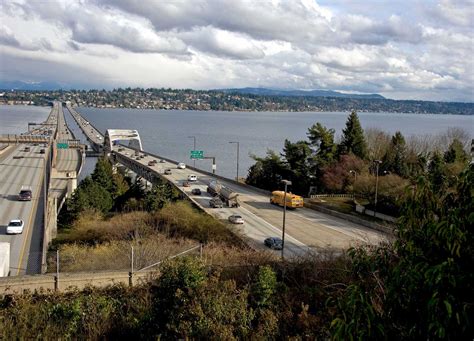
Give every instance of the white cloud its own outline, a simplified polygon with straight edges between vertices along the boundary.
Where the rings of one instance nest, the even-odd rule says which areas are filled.
[[[445,100],[458,99],[473,101],[474,73],[472,57],[474,53],[473,0],[441,0],[436,3],[419,0],[406,0],[398,2],[377,2],[370,5],[345,0],[329,1],[298,0],[232,1],[210,0],[141,1],[127,0],[50,0],[46,1],[24,0],[4,0],[0,5],[0,72],[10,80],[55,80],[94,87],[139,86],[211,88],[250,86],[262,86],[282,88],[317,88],[363,92],[378,92],[389,97]],[[66,72],[68,66],[81,72]],[[31,66],[41,65],[41,70]]]

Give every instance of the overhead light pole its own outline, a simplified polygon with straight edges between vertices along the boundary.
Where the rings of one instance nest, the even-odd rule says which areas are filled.
[[[376,165],[376,179],[375,192],[374,209],[374,218],[376,215],[377,204],[378,192],[378,179],[379,167],[382,162],[381,160],[374,160],[374,162]]]
[[[196,137],[194,136],[188,136],[188,138],[192,138],[193,140],[193,150],[196,150]],[[193,166],[195,169],[195,160],[193,157]]]
[[[356,182],[357,178],[357,172],[354,170],[350,170],[349,172],[354,175],[354,182],[352,187],[353,191],[353,200],[355,200],[355,193],[354,186]]]
[[[237,159],[236,176],[236,181],[239,182],[239,155],[240,151],[239,150],[240,143],[237,141],[231,141],[228,143],[232,144],[236,144],[237,146]]]
[[[284,207],[283,216],[282,235],[282,243],[281,258],[284,259],[285,236],[286,213],[287,199],[287,187],[288,185],[292,185],[292,182],[288,180],[282,180],[281,182],[285,185],[284,190]]]

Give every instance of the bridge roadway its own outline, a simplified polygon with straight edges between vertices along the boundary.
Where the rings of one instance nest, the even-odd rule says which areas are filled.
[[[192,200],[202,206],[205,210],[219,219],[227,219],[230,214],[241,214],[245,221],[243,226],[237,228],[254,248],[264,248],[263,243],[264,239],[271,236],[281,236],[282,222],[282,208],[274,206],[269,203],[269,195],[248,186],[238,184],[232,180],[218,179],[221,183],[238,193],[241,204],[239,208],[210,209],[208,204],[210,197],[206,192],[207,184],[214,178],[209,173],[187,168],[182,170],[176,168],[177,163],[167,159],[164,163],[158,163],[154,166],[148,166],[148,162],[154,159],[161,159],[160,156],[142,152],[146,157],[137,161],[134,155],[135,150],[121,146],[115,146],[113,152],[119,162],[130,168],[134,168],[139,173],[162,177],[170,181],[183,191]],[[385,241],[389,238],[386,234],[354,223],[306,208],[302,208],[292,211],[288,210],[286,218],[286,230],[285,251],[290,255],[300,255],[310,250],[334,249],[339,250],[352,246],[364,244],[376,244]],[[80,114],[74,109],[77,122],[85,134],[93,141],[100,142],[96,135],[104,136],[95,129],[88,129],[90,125],[85,119],[81,119]],[[186,181],[189,174],[196,174],[199,180],[190,187],[182,187],[183,181]],[[202,196],[191,195],[191,190],[196,187],[201,189]],[[172,175],[161,174],[166,167],[172,169]],[[119,152],[118,147],[124,148]]]
[[[70,148],[66,149],[56,149],[56,158],[55,169],[59,172],[75,172],[78,174],[80,170],[82,161],[82,154],[80,149],[76,148]],[[59,105],[58,120],[58,125],[57,138],[56,142],[69,142],[67,141],[75,138],[72,132],[67,126],[64,116],[63,107]],[[60,198],[65,195],[67,189],[68,179],[61,177],[53,177],[51,179],[49,191],[50,191],[50,197]]]
[[[14,145],[0,157],[0,242],[10,242],[10,276],[40,273],[42,256],[44,197],[43,183],[44,165],[48,163],[50,154],[49,149],[43,145],[28,145],[31,151],[25,151],[25,144]],[[56,129],[51,126],[57,124],[59,105],[55,103],[45,123],[49,125],[39,126],[28,134],[48,134],[48,130],[53,130],[53,135]],[[23,233],[18,235],[6,235],[6,227],[11,219],[22,219],[25,224]],[[32,201],[18,201],[18,195],[22,186],[30,186],[32,190]],[[44,148],[45,154],[39,153]]]
[[[90,143],[92,148],[97,152],[102,151],[103,146],[104,142],[104,137],[102,133],[97,129],[93,125],[80,115],[80,113],[78,112],[67,103],[66,107],[76,122],[84,133]]]

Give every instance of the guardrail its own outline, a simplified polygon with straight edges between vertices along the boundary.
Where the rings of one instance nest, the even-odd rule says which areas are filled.
[[[311,200],[312,199],[316,198],[333,197],[350,198],[354,198],[354,195],[352,194],[314,194],[310,195]]]

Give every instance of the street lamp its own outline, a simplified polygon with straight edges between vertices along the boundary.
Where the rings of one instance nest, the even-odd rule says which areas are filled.
[[[286,215],[287,197],[287,187],[288,185],[292,185],[292,182],[288,180],[282,180],[281,183],[283,183],[285,185],[284,194],[284,204],[283,219],[282,238],[282,243],[281,258],[284,259],[284,252],[285,232]]]
[[[374,218],[376,215],[377,202],[378,188],[378,177],[379,167],[382,162],[381,160],[374,160],[374,162],[376,165],[376,179],[375,194],[374,211]]]
[[[350,170],[349,172],[354,175],[354,182],[352,187],[353,191],[353,198],[355,201],[355,193],[354,186],[356,182],[357,178],[357,172],[354,170]]]
[[[228,143],[232,144],[236,144],[237,146],[237,162],[236,179],[238,183],[239,181],[239,147],[240,143],[237,141],[231,141]]]
[[[193,150],[196,150],[196,137],[194,136],[188,136],[188,138],[193,138]],[[195,159],[193,159],[193,166],[195,169]]]

